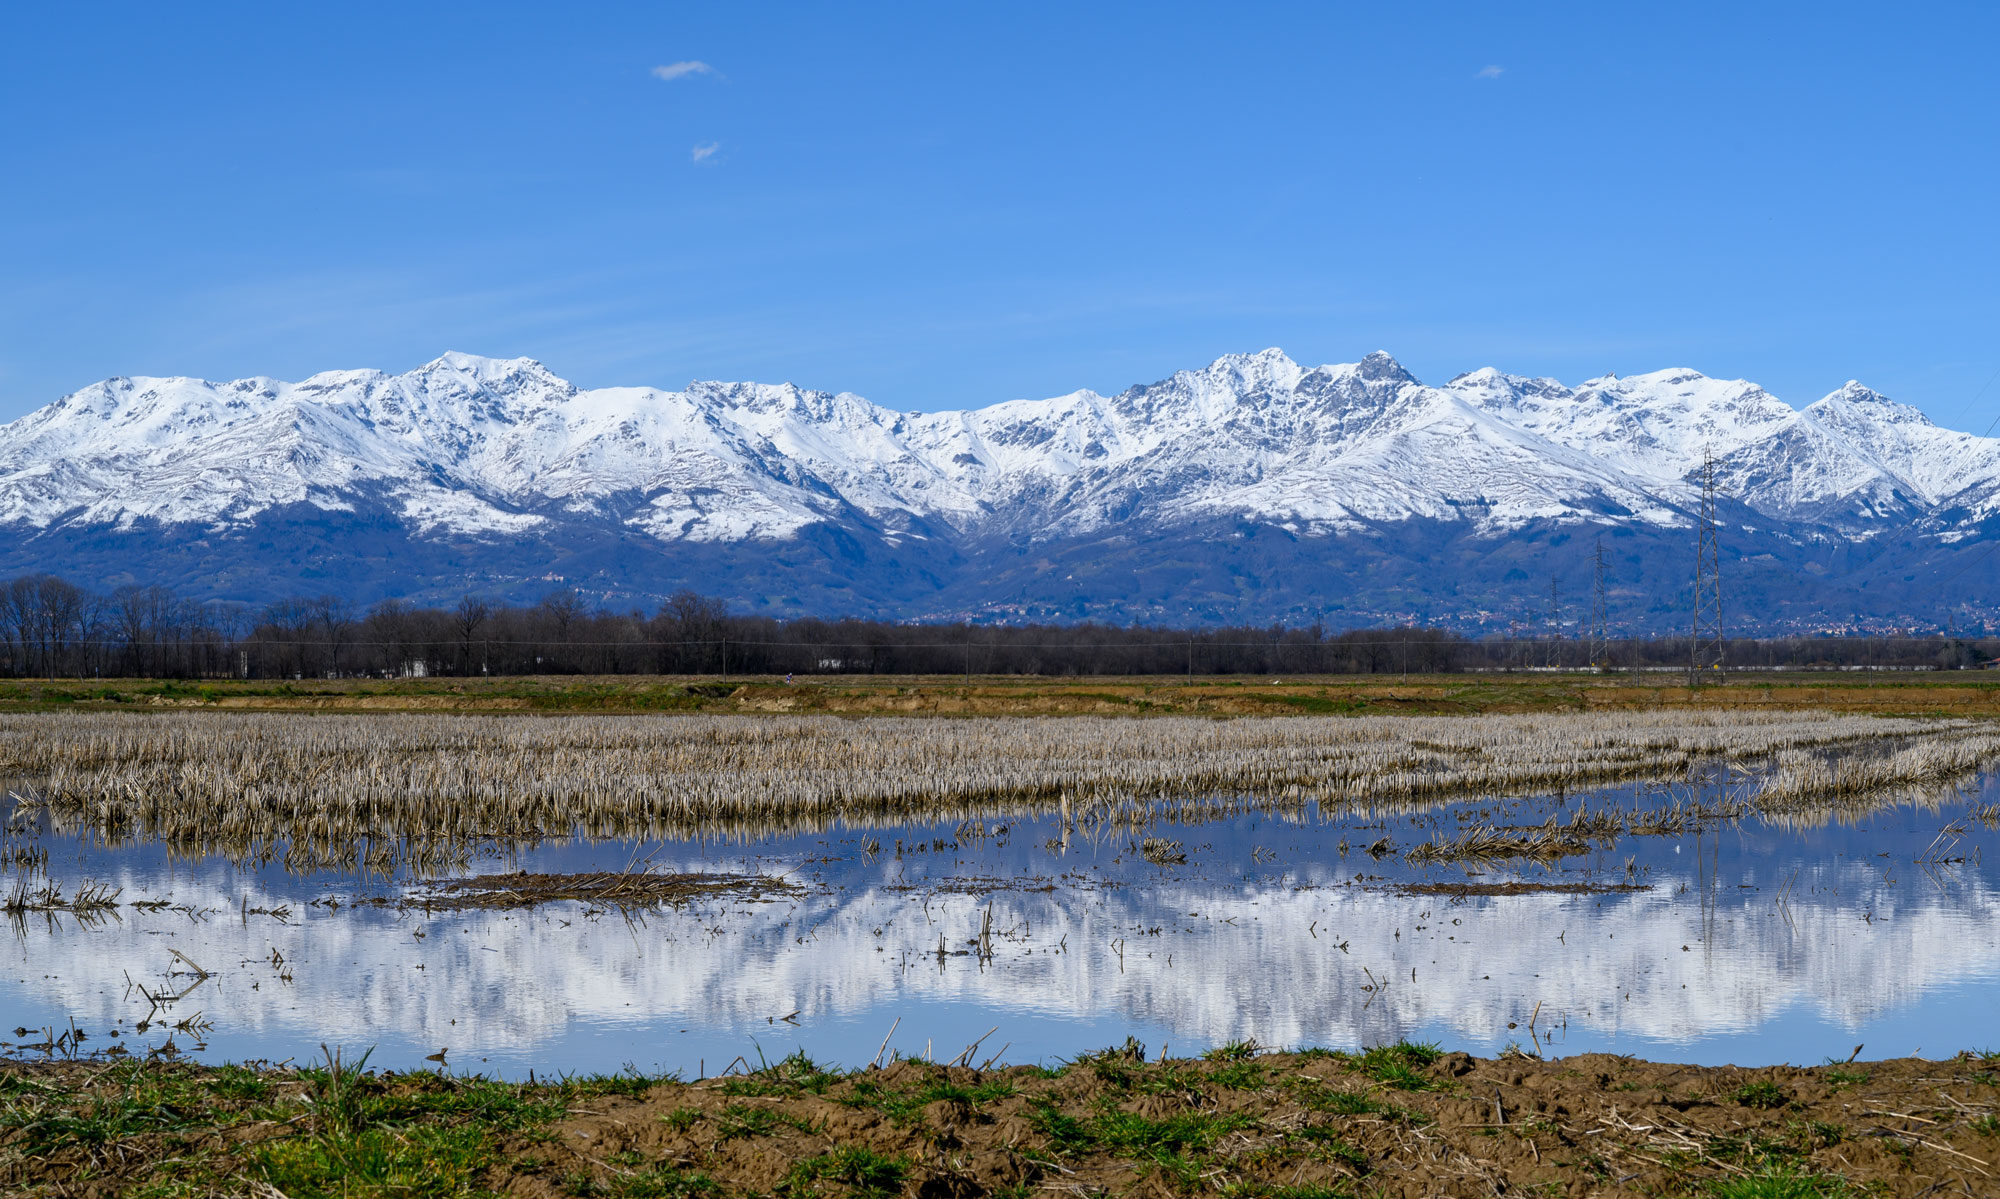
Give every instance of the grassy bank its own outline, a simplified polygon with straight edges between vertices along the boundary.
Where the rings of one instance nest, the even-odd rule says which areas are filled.
[[[1681,674],[1508,674],[1426,676],[1224,677],[1049,678],[960,676],[814,676],[788,684],[777,678],[606,676],[380,680],[0,680],[0,711],[180,709],[203,710],[672,713],[677,712],[878,715],[1124,715],[1449,714],[1700,708],[1741,710],[1804,709],[1880,714],[2000,716],[2000,672],[1740,674],[1691,690]]]
[[[172,1062],[0,1063],[0,1190],[17,1195],[556,1196],[723,1198],[744,1195],[1023,1199],[1035,1193],[1243,1196],[1247,1199],[1330,1199],[1334,1196],[1683,1195],[1712,1197],[1991,1194],[2000,1186],[2000,1054],[1755,1069],[1688,1067],[1597,1055],[1548,1062],[1518,1057],[1484,1060],[1405,1043],[1358,1054],[1221,1049],[1200,1060],[1146,1061],[1138,1045],[1086,1055],[1062,1067],[975,1068],[906,1061],[852,1072],[825,1070],[798,1056],[760,1070],[692,1082],[612,1075],[519,1085],[437,1073],[371,1074],[325,1060],[313,1068],[202,1067]]]

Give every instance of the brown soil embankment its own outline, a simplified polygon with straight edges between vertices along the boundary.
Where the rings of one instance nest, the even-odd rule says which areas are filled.
[[[1546,1062],[1518,1057],[1484,1060],[1403,1044],[1359,1054],[1218,1052],[1203,1060],[1140,1061],[1138,1047],[1086,1056],[1062,1068],[978,1068],[905,1061],[853,1072],[827,1071],[796,1057],[761,1070],[688,1083],[613,1076],[514,1085],[434,1073],[363,1075],[350,1070],[205,1068],[170,1062],[0,1063],[0,1190],[16,1195],[229,1194],[275,1195],[502,1194],[533,1196],[854,1196],[860,1199],[1023,1199],[1032,1194],[1255,1197],[1564,1195],[1839,1196],[2000,1194],[2000,1054],[1750,1069],[1672,1065],[1597,1054]]]

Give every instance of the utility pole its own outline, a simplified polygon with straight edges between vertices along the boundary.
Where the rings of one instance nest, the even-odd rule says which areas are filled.
[[[1607,569],[1601,534],[1596,540],[1593,558],[1593,593],[1590,634],[1589,666],[1601,670],[1609,668],[1608,602],[1607,597]]]
[[[1559,576],[1552,575],[1550,579],[1548,616],[1550,635],[1545,664],[1550,668],[1556,667],[1558,663],[1561,638]]]
[[[1720,574],[1715,472],[1712,454],[1705,449],[1701,475],[1701,499],[1696,525],[1697,545],[1691,637],[1690,687],[1698,686],[1702,678],[1711,673],[1719,677],[1724,669],[1724,642]]]

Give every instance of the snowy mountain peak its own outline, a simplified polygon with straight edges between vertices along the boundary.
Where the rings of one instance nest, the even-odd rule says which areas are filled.
[[[420,382],[425,389],[531,395],[552,400],[568,399],[579,390],[533,358],[499,359],[455,352],[448,352],[402,377],[413,382]]]
[[[1169,382],[1179,381],[1198,389],[1233,388],[1251,392],[1273,388],[1288,389],[1295,385],[1303,369],[1280,348],[1270,347],[1256,353],[1223,355],[1199,370],[1177,372]]]
[[[1416,377],[1408,372],[1397,360],[1385,351],[1377,350],[1365,356],[1355,367],[1356,374],[1361,378],[1373,382],[1396,383],[1418,383]]]
[[[502,381],[511,378],[528,376],[555,377],[541,361],[529,357],[497,358],[455,351],[448,351],[410,373],[422,376],[452,374],[494,381]]]
[[[422,536],[512,536],[595,520],[662,544],[783,540],[819,524],[1031,541],[1237,519],[1322,534],[1420,518],[1493,534],[1537,521],[1681,525],[1704,451],[1723,459],[1731,496],[1771,519],[1860,533],[1923,520],[1969,520],[2000,509],[2000,443],[1935,428],[1915,410],[1853,383],[1799,413],[1754,384],[1677,368],[1569,385],[1484,367],[1429,388],[1386,352],[1308,369],[1274,348],[1231,356],[1105,397],[1090,391],[956,412],[895,413],[858,396],[779,384],[695,381],[679,392],[640,387],[580,390],[536,360],[449,353],[404,374],[330,370],[301,381],[119,378],[92,385],[0,430],[0,525],[31,530],[159,525],[240,528],[289,505],[377,514]]]
[[[1866,413],[1865,419],[1907,425],[1935,426],[1921,411],[1912,406],[1895,401],[1851,379],[1840,388],[1810,405],[1804,410],[1808,415],[1826,417],[1842,409],[1855,409]]]

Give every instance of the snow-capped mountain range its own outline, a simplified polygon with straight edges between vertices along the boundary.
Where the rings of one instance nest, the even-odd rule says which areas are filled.
[[[683,390],[574,387],[536,361],[449,354],[407,373],[329,371],[298,382],[114,377],[0,428],[0,565],[63,571],[65,557],[111,579],[164,569],[185,585],[209,572],[212,592],[257,592],[324,576],[357,596],[464,590],[430,547],[464,555],[480,586],[515,588],[556,578],[608,595],[646,595],[783,560],[792,588],[696,587],[772,608],[926,615],[995,609],[1075,616],[1294,616],[1319,610],[1331,577],[1350,598],[1387,582],[1363,571],[1420,579],[1444,561],[1471,580],[1482,557],[1544,582],[1573,558],[1577,534],[1609,533],[1626,558],[1625,583],[1674,572],[1649,560],[1684,539],[1705,454],[1714,458],[1731,528],[1749,561],[1849,555],[1928,561],[1976,539],[2000,502],[2000,441],[1951,431],[1855,382],[1799,411],[1754,385],[1675,369],[1569,385],[1483,369],[1430,387],[1381,352],[1350,364],[1304,367],[1275,349],[1233,356],[1107,397],[1090,391],[961,411],[898,413],[858,397],[777,384],[694,382]],[[1276,538],[1312,570],[1289,585],[1230,568],[1241,613],[1218,609],[1213,585],[1183,604],[1155,560],[1241,555],[1229,542]],[[1491,596],[1453,595],[1449,607],[1494,615],[1511,603],[1499,579]],[[1439,616],[1385,595],[1350,612]],[[1525,545],[1546,545],[1557,564],[1537,571],[1512,560]],[[1853,562],[1798,561],[1790,565],[1835,582]],[[1440,601],[1437,587],[1389,586],[1406,600]],[[1110,560],[1139,582],[1098,578]],[[1364,548],[1372,564],[1331,562]]]

